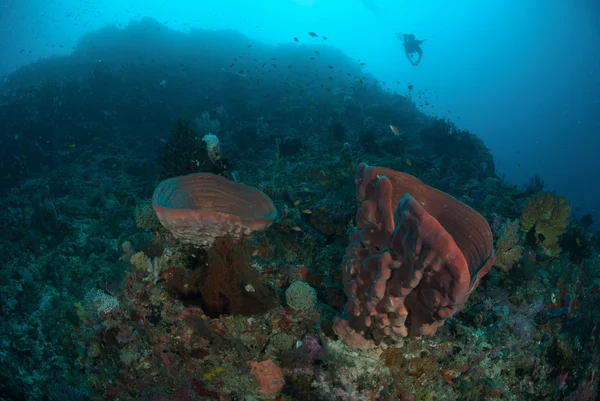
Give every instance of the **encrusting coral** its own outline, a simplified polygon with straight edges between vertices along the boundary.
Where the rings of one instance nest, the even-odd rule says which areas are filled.
[[[524,208],[520,220],[521,229],[522,231],[534,236],[535,243],[540,246],[544,255],[551,257],[555,257],[559,255],[560,251],[560,247],[558,243],[558,237],[565,232],[571,211],[570,207],[565,198],[551,193],[545,192],[537,195],[529,199]]]
[[[258,389],[261,394],[268,395],[275,394],[283,388],[285,381],[281,369],[270,359],[260,362],[254,361],[248,362],[251,367],[251,372],[258,384]]]
[[[313,310],[317,302],[317,291],[308,284],[302,281],[295,281],[285,292],[286,301],[289,307],[295,310]]]
[[[134,220],[137,227],[145,231],[153,232],[159,229],[161,225],[152,207],[152,203],[149,199],[148,201],[144,201],[137,205],[136,204],[134,215]]]

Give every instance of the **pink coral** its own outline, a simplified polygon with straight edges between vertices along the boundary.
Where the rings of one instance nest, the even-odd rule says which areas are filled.
[[[249,362],[251,369],[251,373],[257,381],[259,392],[264,395],[272,395],[278,392],[283,388],[285,381],[280,367],[275,364],[270,358],[261,362],[253,361]]]
[[[363,166],[358,169],[357,188],[359,208],[357,215],[357,227],[351,235],[351,240],[343,265],[345,292],[349,299],[346,305],[348,321],[338,319],[335,324],[336,331],[349,345],[359,348],[370,348],[376,343],[408,336],[431,335],[449,317],[462,310],[469,296],[494,263],[491,229],[484,218],[472,209],[448,195],[424,184],[415,177],[388,169]]]
[[[257,189],[231,181],[223,177],[208,173],[197,173],[165,180],[160,183],[153,194],[153,207],[161,224],[177,238],[185,242],[203,246],[211,246],[217,238],[229,235],[236,237],[255,231],[264,229],[273,223],[277,215],[277,210],[269,197]]]

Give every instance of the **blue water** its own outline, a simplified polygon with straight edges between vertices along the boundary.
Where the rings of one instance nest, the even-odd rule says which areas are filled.
[[[81,2],[55,1],[2,2],[0,8],[0,77],[41,57],[68,54],[83,35],[109,24],[124,26],[129,20],[147,16],[155,18],[169,28],[186,31],[193,27],[237,30],[251,38],[270,44],[292,43],[294,35],[302,37],[303,43],[319,42],[303,35],[310,30],[328,36],[327,44],[340,49],[351,57],[366,62],[364,70],[385,82],[390,89],[405,93],[407,82],[426,92],[430,105],[424,109],[430,114],[452,118],[459,126],[478,134],[493,151],[498,173],[517,185],[523,185],[538,172],[548,188],[568,196],[578,214],[591,213],[600,221],[597,208],[600,198],[595,182],[600,182],[600,169],[596,160],[600,147],[598,136],[600,129],[600,33],[600,15],[597,2],[588,0],[578,2],[508,1],[504,2],[436,1],[353,0],[349,1],[322,0],[248,1],[194,1],[144,1],[140,2],[98,1]],[[408,64],[396,36],[396,32],[411,32],[424,39],[424,59],[417,69]]]

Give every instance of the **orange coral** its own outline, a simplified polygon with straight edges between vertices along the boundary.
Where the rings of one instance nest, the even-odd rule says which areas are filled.
[[[514,221],[508,220],[503,223],[502,224],[496,234],[497,236],[497,240],[495,245],[496,255],[495,265],[507,273],[521,258],[522,256],[523,246],[518,245],[519,239],[518,233],[519,229],[519,222],[515,219]]]
[[[283,388],[285,381],[280,367],[275,364],[272,359],[268,359],[261,362],[253,361],[249,362],[251,369],[251,373],[258,383],[258,389],[261,394],[266,395],[272,395],[278,392]]]
[[[541,245],[544,254],[551,257],[556,257],[560,252],[560,248],[558,244],[558,237],[565,232],[571,211],[570,207],[565,198],[551,193],[541,193],[528,200],[523,210],[520,220],[521,230],[527,233],[531,233],[535,234],[536,242]]]

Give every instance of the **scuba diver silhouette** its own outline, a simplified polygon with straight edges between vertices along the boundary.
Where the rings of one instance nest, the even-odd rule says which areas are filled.
[[[418,66],[421,60],[423,52],[420,46],[425,40],[417,40],[414,34],[403,34],[403,44],[406,55],[410,63],[414,66]],[[418,58],[414,61],[415,53],[418,54]],[[400,34],[397,34],[398,38],[400,38]]]

